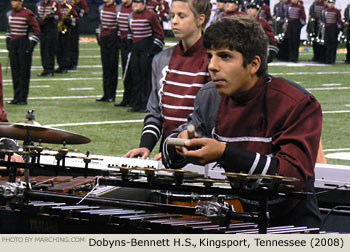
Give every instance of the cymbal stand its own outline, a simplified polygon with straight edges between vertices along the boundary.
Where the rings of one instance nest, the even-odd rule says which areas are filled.
[[[26,129],[26,135],[25,139],[23,143],[23,150],[26,151],[30,151],[26,146],[33,145],[33,143],[30,136],[29,129]],[[31,121],[35,120],[34,110],[28,110],[26,116],[25,116],[27,120],[33,122]],[[29,181],[29,169],[25,169],[24,175],[25,179],[25,182],[28,183]],[[24,155],[23,158],[25,162],[25,163],[29,163],[29,157],[28,155]],[[32,157],[32,162],[33,164],[33,158],[35,163],[35,158]]]
[[[8,164],[7,168],[8,166],[9,176],[9,182],[13,183],[16,182],[16,178],[17,168],[15,166],[11,166],[11,161],[12,155],[15,153],[7,153],[8,159]]]

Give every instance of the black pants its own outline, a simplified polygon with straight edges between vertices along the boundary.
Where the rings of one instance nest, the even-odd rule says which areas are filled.
[[[14,92],[14,100],[22,102],[26,102],[27,100],[29,89],[30,73],[32,61],[32,53],[27,53],[25,52],[29,45],[29,38],[25,36],[14,40],[11,40],[10,61],[12,76]]]
[[[131,60],[131,53],[128,47],[127,43],[127,39],[126,38],[121,40],[121,55],[123,75],[124,90],[122,103],[125,104],[129,104],[131,100],[132,84],[132,75],[130,70],[131,66],[130,62]]]
[[[100,47],[101,45],[101,55],[103,71],[103,98],[108,99],[115,99],[118,82],[118,74],[119,52],[119,47],[118,38],[114,33],[113,35],[101,36]]]
[[[282,61],[288,61],[289,57],[288,46],[288,42],[286,37],[281,43],[278,43],[278,47],[279,51],[277,55],[277,58]]]
[[[334,64],[336,60],[336,54],[338,43],[338,37],[339,29],[338,29],[336,24],[330,26],[326,26],[325,35],[325,47],[324,45],[325,51],[325,60],[324,62],[328,64]]]
[[[350,40],[349,42],[350,37],[349,37],[346,44],[347,51],[346,58],[347,63],[350,63]]]
[[[323,45],[321,45],[315,41],[314,40],[312,45],[313,49],[313,53],[314,53],[313,61],[322,62],[324,62],[324,52]],[[317,24],[315,28],[316,31],[320,30],[319,29],[319,24]]]
[[[77,21],[75,26],[71,26],[71,52],[70,67],[79,65],[78,64],[79,54],[79,24]]]
[[[132,87],[132,100],[130,104],[134,109],[146,109],[147,104],[150,93],[151,92],[152,82],[151,78],[152,74],[152,62],[153,56],[149,55],[148,51],[152,46],[153,42],[153,38],[148,38],[136,43],[134,43],[132,47],[131,61]]]
[[[54,72],[55,61],[55,57],[57,48],[57,43],[58,35],[57,26],[56,22],[51,24],[47,24],[40,26],[41,31],[40,40],[41,57],[42,65],[44,69],[45,72]]]
[[[72,32],[71,26],[67,26],[67,30],[66,33],[59,33],[58,35],[57,58],[57,62],[59,66],[60,69],[69,69],[71,65],[72,46],[71,39],[71,30]]]
[[[294,21],[289,21],[287,31],[288,48],[289,52],[288,60],[292,62],[297,62],[298,60],[299,50],[300,40],[301,24],[299,20],[292,20]]]

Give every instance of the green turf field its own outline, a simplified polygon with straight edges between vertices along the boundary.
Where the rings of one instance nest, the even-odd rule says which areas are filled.
[[[138,146],[142,123],[145,114],[137,113],[128,113],[126,108],[113,107],[113,103],[95,102],[96,98],[102,95],[102,72],[99,47],[96,42],[80,42],[80,57],[78,70],[64,74],[57,74],[53,77],[38,77],[37,73],[42,72],[39,46],[37,46],[34,53],[28,105],[24,106],[5,104],[10,122],[15,122],[24,119],[28,109],[35,109],[36,121],[42,124],[74,132],[89,137],[92,141],[87,145],[69,146],[77,148],[82,152],[90,151],[90,153],[117,156],[123,155],[127,150]],[[312,53],[306,49],[300,53],[300,62],[296,65],[283,65],[276,62],[269,66],[269,73],[278,76],[282,76],[298,83],[309,90],[321,103],[324,113],[322,140],[326,154],[337,151],[350,151],[350,135],[348,127],[350,126],[350,65],[344,64],[345,54],[339,52],[337,59],[338,63],[334,65],[311,65],[306,61],[312,57]],[[3,66],[4,92],[5,103],[13,97],[13,93],[10,69],[5,76],[5,70],[7,55],[4,38],[0,38],[0,60]],[[117,102],[121,101],[123,89],[123,84],[120,77],[119,80]],[[350,165],[350,161],[331,159],[327,159],[328,163]],[[174,39],[167,39],[167,42],[174,42]],[[153,155],[157,152],[153,151]]]

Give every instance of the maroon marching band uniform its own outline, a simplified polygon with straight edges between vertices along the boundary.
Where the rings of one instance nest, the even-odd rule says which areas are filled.
[[[128,17],[132,10],[132,2],[128,7],[123,3],[117,6],[117,12],[118,35],[120,38],[120,46],[122,65],[123,78],[124,88],[123,98],[120,104],[121,106],[125,106],[129,104],[131,97],[132,81],[129,67],[128,66],[130,62],[130,48],[128,48],[127,36],[129,31],[128,28]],[[128,62],[129,59],[129,63]]]
[[[325,63],[330,64],[334,64],[336,60],[336,54],[338,43],[338,38],[339,30],[341,27],[343,23],[341,17],[341,13],[339,9],[332,7],[334,8],[327,8],[323,9],[322,14],[322,20],[325,24],[325,39],[324,43],[325,57]]]
[[[67,30],[62,32],[58,32],[58,38],[57,51],[59,52],[57,55],[57,61],[59,68],[54,72],[61,73],[66,73],[70,68],[72,64],[71,62],[72,58],[72,47],[73,43],[72,38],[72,30],[73,28],[79,20],[79,17],[75,9],[68,2],[60,3],[62,17],[66,17],[62,21]],[[70,5],[71,9],[68,6]]]
[[[50,75],[52,76],[54,72],[55,58],[57,47],[58,32],[57,29],[57,20],[62,20],[62,14],[60,6],[57,1],[53,0],[48,0],[47,3],[43,0],[37,4],[38,13],[37,12],[41,33],[40,41],[41,57],[42,64],[44,71],[40,75],[44,76],[46,75]]]
[[[297,190],[310,192],[314,192],[314,167],[317,155],[322,126],[322,113],[320,104],[310,93],[295,83],[270,76],[262,76],[250,90],[228,97],[220,96],[212,83],[205,85],[197,94],[194,113],[189,116],[187,123],[193,123],[200,137],[210,137],[226,143],[225,151],[217,162],[228,172],[241,172],[251,174],[270,174],[298,178],[299,180],[295,185]],[[320,216],[315,195],[310,199],[294,202],[287,201],[271,205],[270,211],[271,217],[270,225],[305,225],[311,227],[317,227],[321,225]],[[164,154],[162,160],[168,167],[179,168],[186,164],[185,160],[174,153],[171,146],[164,144],[163,149]],[[182,125],[168,137],[176,137],[187,125]],[[247,207],[253,207],[247,201],[243,201]]]
[[[299,3],[293,4],[291,3],[286,9],[286,18],[288,19],[287,38],[288,47],[289,51],[289,55],[288,60],[293,62],[297,62],[298,60],[299,50],[300,38],[300,34],[302,26],[304,25],[306,21],[306,17],[304,7],[303,5]]]
[[[277,46],[277,42],[272,26],[264,19],[258,17],[257,19],[258,21],[261,25],[263,29],[269,40],[269,44],[268,49],[269,52],[267,61],[268,63],[272,62],[274,58],[277,54],[279,50]]]
[[[14,99],[9,103],[16,104],[26,104],[29,91],[30,72],[32,61],[32,52],[35,46],[39,41],[40,33],[40,29],[37,21],[32,11],[22,7],[19,11],[12,10],[8,18],[9,20],[9,27],[7,35],[6,33],[8,47],[9,51],[14,92]],[[33,34],[31,38],[28,38],[29,29],[33,30]]]
[[[133,81],[132,90],[132,95],[133,99],[130,104],[132,108],[130,111],[145,111],[151,88],[151,65],[153,56],[162,50],[164,43],[163,44],[164,36],[164,32],[156,13],[145,8],[142,12],[131,12],[128,17],[129,25],[129,32],[128,36],[129,44],[132,40],[131,53],[131,60],[130,64]]]
[[[76,21],[75,25],[71,27],[71,44],[71,58],[70,62],[71,62],[70,68],[71,70],[75,70],[78,64],[79,56],[79,21],[80,20]],[[88,14],[89,13],[89,9],[86,0],[67,0],[68,3],[71,4],[79,16],[81,18],[82,18],[84,14]]]
[[[140,144],[140,147],[147,147],[151,152],[159,139],[165,139],[170,133],[173,130],[186,121],[188,115],[194,111],[194,101],[197,93],[202,86],[210,80],[208,69],[208,61],[205,48],[203,46],[203,39],[201,38],[190,48],[184,52],[181,42],[174,47],[165,50],[157,55],[153,61],[153,67],[152,90],[147,107],[150,112],[145,118]]]
[[[163,125],[164,129],[163,137],[166,138],[175,128],[187,121],[187,116],[194,111],[194,100],[197,93],[202,86],[210,80],[207,70],[208,64],[208,60],[206,56],[206,51],[203,46],[203,41],[202,38],[184,53],[180,44],[176,46],[171,57],[165,78],[165,82],[162,89],[162,95],[161,100],[164,123]]]
[[[268,5],[264,3],[261,7],[259,15],[260,20],[261,19],[265,19],[268,23],[272,25],[273,23],[273,19],[271,15],[271,11],[269,6]]]
[[[103,69],[103,97],[96,101],[115,101],[116,92],[118,81],[118,73],[119,51],[119,45],[117,33],[117,4],[113,2],[113,3],[108,6],[107,4],[104,4],[102,9],[100,13],[101,25],[100,48],[101,46],[101,57]]]

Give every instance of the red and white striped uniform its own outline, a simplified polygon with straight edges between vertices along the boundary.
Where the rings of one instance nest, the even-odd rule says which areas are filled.
[[[113,34],[117,32],[117,15],[116,11],[117,5],[116,3],[112,3],[112,4],[108,6],[107,4],[104,5],[102,10],[101,11],[100,16],[102,30],[101,28],[101,36],[104,36]]]
[[[6,35],[6,37],[10,37],[12,41],[13,40],[24,36],[28,36],[28,32],[30,27],[33,31],[33,35],[30,39],[36,42],[39,42],[40,30],[38,23],[32,11],[26,8],[22,8],[18,11],[12,10],[10,16],[8,17],[9,21],[9,30]]]
[[[288,21],[300,20],[303,23],[305,23],[306,19],[305,10],[304,11],[304,6],[300,4],[291,4],[287,9],[287,13]]]
[[[341,13],[339,9],[335,8],[330,8],[332,9],[326,8],[325,11],[325,22],[326,26],[330,26],[336,24],[341,25],[343,23],[341,17]]]
[[[318,0],[315,4],[314,9],[315,18],[318,19],[320,18],[321,12],[325,7],[324,3],[319,1]]]
[[[123,39],[127,38],[128,32],[129,32],[128,27],[128,17],[129,15],[132,11],[132,4],[128,5],[130,6],[125,6],[123,3],[120,10],[117,14],[118,33],[118,34],[122,40]]]
[[[157,16],[154,12],[147,9],[143,10],[145,11],[139,12],[133,12],[132,17],[129,21],[129,26],[132,32],[128,34],[128,39],[133,39],[133,43],[138,43],[144,39],[149,38],[155,35],[154,43],[159,44],[160,49],[163,47],[164,33],[163,29]]]
[[[42,20],[48,15],[56,8],[56,11],[54,11],[54,14],[57,15],[59,20],[63,19],[62,18],[62,14],[60,4],[54,0],[48,0],[48,1],[46,4],[45,1],[43,1],[38,4],[38,10],[37,14],[39,18],[39,20]]]
[[[180,45],[175,47],[164,78],[165,83],[161,92],[162,96],[161,101],[162,112],[164,120],[164,127],[163,125],[164,132],[163,137],[167,137],[172,131],[187,120],[187,116],[194,111],[194,101],[197,93],[204,84],[210,80],[208,69],[208,60],[206,56],[206,51],[203,45],[203,40],[201,39],[184,53]]]

